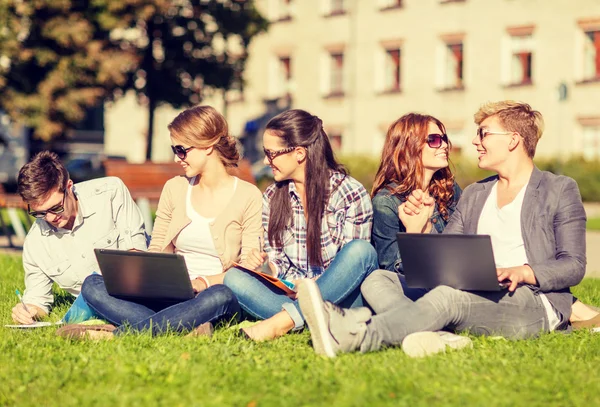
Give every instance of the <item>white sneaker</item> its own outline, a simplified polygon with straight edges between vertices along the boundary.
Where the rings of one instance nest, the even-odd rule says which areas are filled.
[[[472,348],[472,342],[470,338],[453,334],[445,331],[439,331],[437,332],[419,332],[411,334],[405,337],[402,343],[402,349],[409,357],[423,357],[441,352],[445,352],[447,346],[453,349],[461,349],[467,347]]]

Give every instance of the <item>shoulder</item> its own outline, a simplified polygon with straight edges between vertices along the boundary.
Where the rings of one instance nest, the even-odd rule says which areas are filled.
[[[349,175],[345,175],[341,173],[337,172],[332,172],[330,179],[330,184],[332,189],[332,193],[338,193],[351,200],[363,197],[370,197],[364,186],[360,182]]]
[[[247,198],[248,200],[252,200],[261,199],[262,194],[258,187],[249,182],[243,180],[238,177],[238,184],[236,192],[236,195]]]
[[[276,191],[281,188],[286,188],[284,189],[289,190],[289,182],[285,181],[280,183],[275,182],[267,187],[263,194],[264,199],[268,201],[272,198]]]
[[[384,187],[376,193],[376,194],[372,199],[372,201],[374,208],[381,207],[390,207],[395,208],[402,203],[404,199],[393,194],[388,188]]]
[[[570,189],[575,189],[579,190],[577,182],[573,178],[563,175],[559,175],[546,171],[540,171],[540,180],[539,184],[540,188],[544,191],[552,192],[559,192]]]
[[[498,175],[493,175],[469,185],[462,191],[462,198],[467,197],[471,194],[475,192],[479,191],[494,183],[498,180]]]
[[[127,188],[120,178],[113,176],[98,178],[82,182],[75,184],[73,188],[79,199],[100,195],[107,192],[112,192],[125,189]]]

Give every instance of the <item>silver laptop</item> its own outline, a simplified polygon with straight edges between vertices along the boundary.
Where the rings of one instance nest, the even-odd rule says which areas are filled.
[[[148,302],[177,303],[194,298],[194,294],[185,262],[183,256],[174,254],[128,251],[104,249],[94,249],[107,290],[110,295],[118,298],[142,302]]]
[[[438,234],[425,234],[397,233],[397,242],[408,287],[432,289],[440,284],[467,291],[499,291],[509,286],[507,282],[498,282],[490,235]]]

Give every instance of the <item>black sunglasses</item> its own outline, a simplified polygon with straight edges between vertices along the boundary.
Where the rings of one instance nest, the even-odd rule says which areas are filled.
[[[179,159],[183,160],[186,158],[187,154],[190,150],[194,148],[193,146],[191,147],[186,148],[180,145],[174,145],[176,146],[171,146],[171,148],[173,152]]]
[[[442,142],[444,142],[448,145],[448,136],[445,134],[429,134],[427,137],[427,143],[430,148],[438,148],[442,146]]]
[[[45,218],[48,213],[51,213],[57,215],[63,213],[65,209],[64,207],[65,201],[68,191],[69,190],[65,190],[61,204],[56,205],[49,209],[45,211],[31,211],[29,204],[28,207],[28,214],[38,219],[42,219]]]
[[[296,147],[290,147],[275,151],[269,150],[263,147],[263,150],[269,162],[272,164],[272,161],[277,157],[284,154],[294,151]]]

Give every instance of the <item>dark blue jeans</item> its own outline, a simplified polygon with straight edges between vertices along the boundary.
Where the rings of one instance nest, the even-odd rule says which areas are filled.
[[[360,285],[364,280],[377,266],[377,254],[369,242],[362,240],[353,240],[345,245],[338,253],[332,262],[316,281],[320,289],[324,299],[347,308],[359,307],[364,305],[360,289]],[[277,291],[257,277],[241,270],[234,268],[230,268],[225,276],[224,282],[235,294],[243,310],[257,319],[266,319],[283,310],[287,311],[294,322],[294,330],[301,329],[304,325],[304,319],[296,300],[292,300],[284,294]]]
[[[119,327],[114,333],[118,335],[130,330],[139,332],[149,330],[155,335],[164,333],[168,330],[179,332],[191,330],[206,322],[211,322],[215,323],[221,320],[232,319],[239,315],[240,307],[232,291],[224,285],[215,285],[199,293],[195,298],[173,305],[167,305],[159,303],[148,303],[142,304],[131,301],[119,299],[108,294],[102,276],[95,274],[87,277],[84,281],[81,292],[86,303],[102,318]]]

